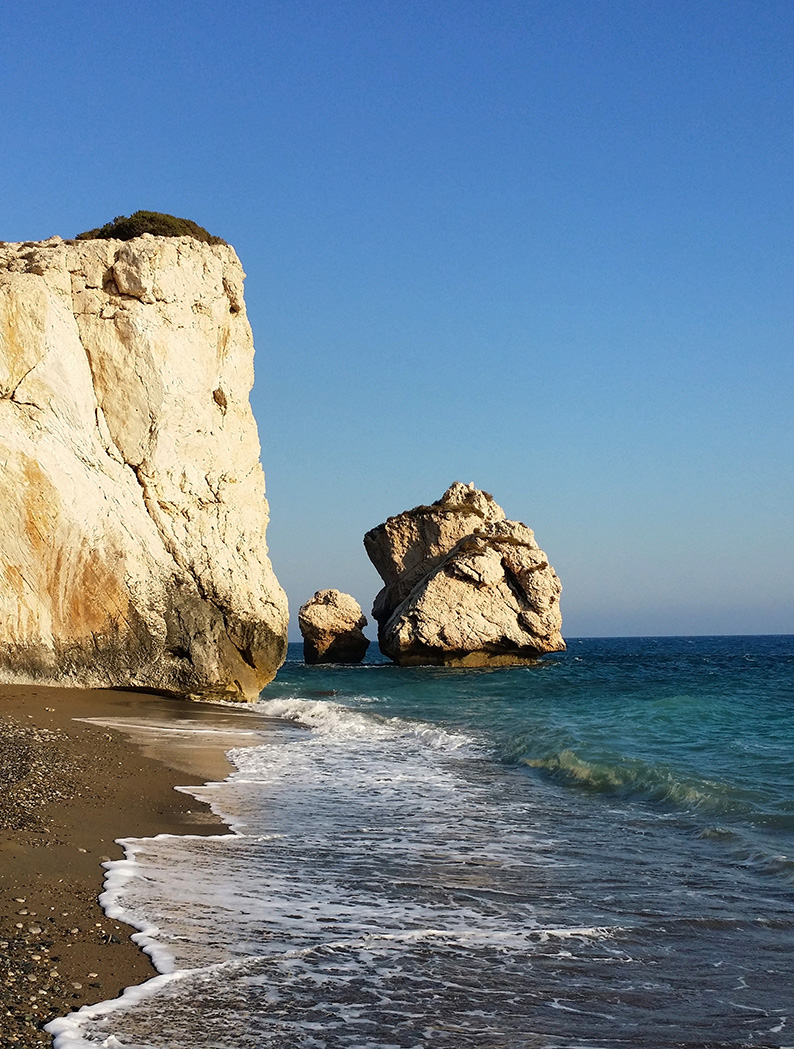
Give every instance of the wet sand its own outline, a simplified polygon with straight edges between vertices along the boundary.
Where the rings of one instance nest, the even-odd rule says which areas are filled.
[[[85,1005],[117,996],[124,987],[142,982],[155,974],[148,958],[128,939],[134,930],[105,916],[97,902],[103,879],[102,862],[124,856],[115,839],[169,833],[225,834],[226,828],[200,801],[173,789],[177,785],[189,786],[225,778],[231,768],[223,755],[230,747],[255,744],[273,723],[245,708],[198,703],[134,692],[1,685],[0,690],[0,1047],[49,1046],[52,1040],[41,1028],[50,1020]],[[85,718],[100,719],[104,724],[86,724]]]

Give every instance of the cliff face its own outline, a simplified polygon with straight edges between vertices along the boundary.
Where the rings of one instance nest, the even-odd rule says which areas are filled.
[[[222,694],[253,699],[285,658],[288,605],[267,558],[265,537],[268,515],[258,437],[248,398],[253,381],[253,343],[242,294],[244,274],[233,248],[146,235],[128,242],[107,240],[0,245],[0,681],[151,687],[192,695]]]

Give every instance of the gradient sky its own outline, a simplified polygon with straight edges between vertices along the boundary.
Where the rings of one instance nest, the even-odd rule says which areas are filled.
[[[71,235],[142,207],[192,218],[234,244],[247,272],[246,299],[257,348],[254,403],[271,506],[269,550],[294,612],[318,588],[352,591],[367,611],[380,582],[362,550],[362,534],[390,514],[437,498],[455,478],[488,489],[511,517],[531,525],[563,582],[564,635],[794,632],[794,10],[791,0],[523,0],[329,0],[39,3],[0,5],[0,238],[12,241]]]

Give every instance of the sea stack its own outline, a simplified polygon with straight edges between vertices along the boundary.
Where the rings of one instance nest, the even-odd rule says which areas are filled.
[[[258,436],[248,397],[253,383],[253,341],[243,298],[244,273],[233,249],[226,244],[144,234],[132,240],[50,241],[0,245],[0,585],[0,682],[151,688],[186,695],[254,699],[285,658],[287,637],[287,601],[268,560],[265,538],[268,514]]]
[[[303,637],[305,662],[310,664],[325,663],[361,663],[370,643],[363,633],[363,628],[368,623],[358,603],[352,596],[333,589],[317,591],[313,597],[299,609],[299,625]]]
[[[380,650],[397,664],[465,666],[502,665],[532,662],[545,653],[566,649],[561,634],[560,581],[535,541],[533,531],[519,522],[506,520],[505,513],[489,493],[455,481],[437,502],[405,511],[366,533],[364,540],[366,551],[385,584],[374,601],[373,616],[377,621]]]

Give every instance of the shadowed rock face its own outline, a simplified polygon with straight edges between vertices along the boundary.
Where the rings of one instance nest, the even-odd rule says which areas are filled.
[[[306,663],[359,663],[363,659],[370,642],[363,633],[363,628],[368,623],[357,601],[350,595],[331,589],[317,592],[299,611],[299,624],[304,641],[304,658]]]
[[[399,664],[484,665],[528,662],[547,652],[564,650],[559,603],[561,584],[530,529],[518,522],[507,521],[503,511],[488,493],[456,481],[435,504],[415,508],[390,518],[364,536],[365,549],[385,583],[375,600],[372,613],[377,621],[379,645],[384,654]]]
[[[230,247],[145,235],[132,241],[43,242],[0,246],[0,522],[0,681],[150,687],[185,694],[253,698],[274,675],[286,652],[287,604],[268,559],[265,538],[268,514],[257,432],[248,399],[253,380],[253,343],[242,294],[244,272]]]

